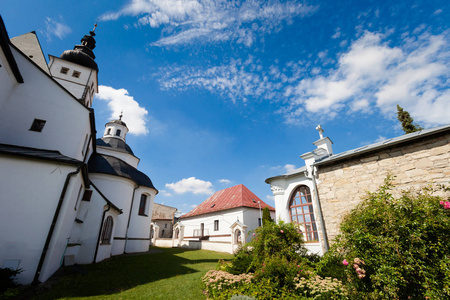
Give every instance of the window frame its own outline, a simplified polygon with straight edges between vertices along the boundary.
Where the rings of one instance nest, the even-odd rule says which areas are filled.
[[[148,195],[144,194],[141,194],[139,206],[138,211],[138,215],[143,216],[149,216],[146,214],[148,203]]]
[[[214,231],[219,231],[219,220],[214,220]]]
[[[289,216],[290,222],[296,223],[303,236],[304,240],[307,242],[319,242],[319,237],[315,215],[312,200],[311,192],[309,187],[305,185],[300,185],[294,190],[289,199]],[[300,226],[303,226],[304,232],[300,230]]]
[[[114,221],[111,215],[104,220],[103,227],[100,242],[101,245],[107,245],[111,244],[112,234],[112,230],[114,225]]]

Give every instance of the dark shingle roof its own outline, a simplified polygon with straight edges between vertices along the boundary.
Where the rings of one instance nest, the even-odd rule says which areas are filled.
[[[59,151],[53,150],[48,150],[19,146],[3,144],[0,144],[0,154],[18,156],[43,160],[61,162],[70,164],[81,165],[83,164],[83,162],[61,154]]]
[[[145,186],[151,188],[156,189],[153,184],[149,177],[135,168],[123,161],[115,157],[107,155],[95,153],[90,158],[88,164],[88,169],[89,173],[97,173],[108,174],[122,177],[130,179],[136,183],[141,186]]]
[[[96,145],[99,147],[111,148],[111,150],[115,150],[116,151],[130,153],[128,154],[134,155],[134,154],[129,145],[127,144],[122,140],[118,138],[110,137],[103,137],[105,138],[100,138],[96,140]]]

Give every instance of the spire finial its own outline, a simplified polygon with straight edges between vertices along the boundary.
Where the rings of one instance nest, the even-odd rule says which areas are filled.
[[[95,31],[97,27],[97,22],[96,24],[95,22],[94,27],[92,31],[90,31],[90,35],[93,36],[95,36]]]
[[[320,138],[322,139],[323,138],[323,134],[324,130],[322,128],[320,124],[316,127],[316,130],[320,131],[319,132]]]
[[[122,110],[120,115],[119,116],[119,120],[122,120],[123,114],[123,110]]]

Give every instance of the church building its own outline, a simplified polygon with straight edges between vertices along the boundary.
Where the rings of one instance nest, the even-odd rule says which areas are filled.
[[[126,143],[127,126],[121,117],[106,124],[103,137],[96,140],[95,115],[91,106],[98,89],[98,68],[93,51],[95,47],[95,29],[81,39],[81,44],[64,52],[58,57],[50,55],[48,65],[34,31],[11,39],[0,16],[0,118],[3,124],[0,128],[0,227],[0,268],[21,269],[16,281],[22,284],[45,281],[62,265],[95,263],[111,256],[126,253],[147,251],[150,243],[150,227],[153,204],[157,191],[149,177],[137,169],[139,160]]]
[[[304,166],[287,173],[266,179],[266,183],[270,184],[274,196],[277,221],[293,222],[297,223],[302,234],[307,248],[312,253],[322,254],[326,252],[330,244],[339,233],[339,227],[343,217],[347,214],[362,201],[368,192],[375,192],[383,183],[388,174],[393,175],[395,188],[392,192],[394,196],[400,196],[402,190],[418,190],[431,184],[450,186],[450,124],[407,134],[337,154],[333,153],[331,138],[323,136],[323,130],[320,125],[315,129],[319,130],[320,139],[313,143],[317,147],[313,151],[305,153],[299,156],[304,160]]]

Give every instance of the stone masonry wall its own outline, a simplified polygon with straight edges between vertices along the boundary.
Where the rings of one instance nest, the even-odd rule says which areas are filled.
[[[317,180],[319,196],[328,239],[331,243],[339,231],[339,226],[344,216],[350,212],[365,196],[367,191],[374,192],[382,184],[388,172],[395,176],[394,183],[397,187],[391,192],[397,197],[401,190],[418,190],[431,183],[450,185],[450,133],[446,132],[436,137],[426,137],[401,145],[371,153],[358,157],[324,166],[318,166],[318,173]]]

